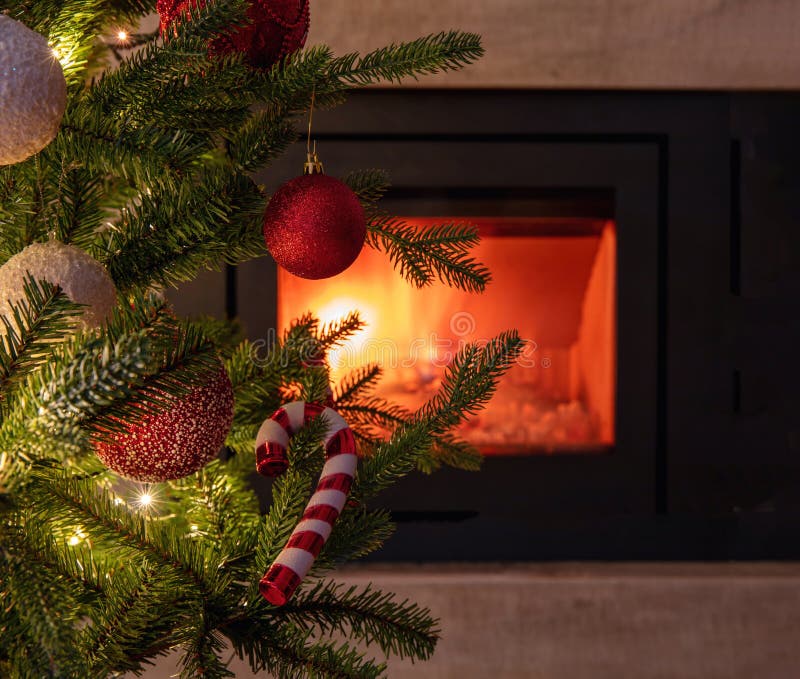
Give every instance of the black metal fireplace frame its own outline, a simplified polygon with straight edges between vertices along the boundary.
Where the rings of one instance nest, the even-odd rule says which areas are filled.
[[[358,94],[343,108],[318,116],[317,137],[328,170],[340,175],[357,168],[381,165],[392,170],[395,186],[385,204],[394,214],[458,214],[451,193],[492,185],[489,169],[499,167],[510,176],[528,176],[529,205],[590,205],[595,214],[611,190],[619,235],[620,367],[617,452],[606,457],[488,458],[480,474],[446,470],[429,477],[416,474],[381,498],[400,522],[397,533],[377,558],[392,560],[661,559],[798,558],[800,547],[794,537],[800,527],[800,451],[795,450],[786,400],[764,416],[752,369],[738,344],[766,322],[782,324],[795,290],[792,286],[765,305],[746,299],[760,281],[747,238],[771,228],[762,207],[775,197],[798,190],[800,180],[772,183],[765,167],[789,162],[800,141],[791,121],[800,116],[799,95],[652,92],[646,93],[372,90]],[[264,289],[276,284],[274,264],[266,258],[229,272],[227,311],[241,316],[253,338],[265,337],[275,322],[274,299],[264,303]],[[258,179],[270,187],[296,174],[304,158],[300,146]],[[649,384],[645,399],[627,393],[625,369],[638,350],[642,374],[629,377]],[[795,376],[787,343],[776,334],[763,338]],[[644,253],[626,249],[637,224],[649,230]],[[626,438],[625,418],[642,411],[638,443]],[[790,398],[791,381],[775,371],[766,386]],[[652,302],[634,315],[625,310],[625,295],[644,296]],[[753,456],[753,443],[763,433],[772,444]],[[635,324],[649,329],[641,347],[633,342]],[[776,134],[782,134],[785,144],[756,145]],[[770,154],[767,161],[752,152],[763,147]],[[575,201],[575,189],[583,190],[583,200]],[[796,324],[786,329],[800,337]]]
[[[390,543],[384,558],[479,559],[489,556],[511,559],[536,557],[535,534],[549,531],[555,514],[572,527],[593,524],[598,514],[630,516],[651,515],[666,511],[666,474],[663,428],[666,354],[661,341],[666,323],[665,248],[665,179],[662,175],[668,143],[663,135],[624,134],[434,133],[404,132],[363,134],[321,133],[318,137],[330,167],[356,167],[371,162],[392,165],[395,189],[383,203],[390,212],[410,216],[471,216],[509,214],[531,216],[529,202],[546,211],[548,190],[569,188],[577,211],[586,211],[580,189],[613,195],[614,214],[593,214],[597,218],[613,217],[617,223],[620,276],[634,259],[648,259],[637,275],[649,279],[642,288],[619,288],[619,367],[618,394],[617,446],[609,456],[489,457],[479,475],[446,470],[431,477],[415,476],[388,491],[380,501],[403,522],[397,537]],[[461,527],[470,531],[471,540],[444,540],[454,518],[461,518]],[[512,185],[518,195],[506,206],[490,197],[492,188],[506,201],[503,189]],[[468,192],[476,188],[484,210],[478,215]],[[626,322],[626,305],[637,307],[635,327]],[[642,295],[652,295],[652,304],[625,299],[626,294]],[[514,535],[529,536],[525,546]],[[529,201],[518,193],[527,188]],[[502,184],[488,186],[493,177]],[[649,249],[649,257],[635,251]],[[633,360],[636,351],[646,354]]]

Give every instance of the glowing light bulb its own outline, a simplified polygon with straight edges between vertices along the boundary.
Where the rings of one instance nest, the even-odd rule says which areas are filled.
[[[192,525],[191,524],[190,529],[193,532],[197,532],[199,529],[200,528],[196,525]]]
[[[66,540],[69,546],[73,547],[77,546],[80,542],[88,537],[88,534],[80,527],[76,527],[73,534]]]
[[[132,503],[134,506],[148,514],[157,512],[158,507],[161,499],[160,493],[157,487],[148,484],[137,487],[135,498]]]
[[[124,30],[119,30],[117,33],[116,37],[119,42],[123,42],[127,41],[128,37],[128,33]]]
[[[62,68],[70,68],[73,64],[71,51],[68,45],[62,44],[50,44],[52,56],[61,64]]]

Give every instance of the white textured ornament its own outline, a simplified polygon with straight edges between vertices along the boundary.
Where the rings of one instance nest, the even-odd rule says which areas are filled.
[[[29,274],[37,280],[44,280],[53,285],[59,286],[67,297],[72,301],[86,306],[81,317],[81,323],[86,328],[98,327],[109,316],[117,301],[116,289],[110,276],[103,266],[80,248],[54,240],[48,242],[31,244],[0,267],[0,315],[8,316],[10,312],[9,302],[16,303],[25,298],[24,286]]]
[[[57,134],[66,105],[66,83],[62,68],[54,53],[43,36],[10,17],[0,14],[0,166],[17,163],[40,151],[52,141]]]

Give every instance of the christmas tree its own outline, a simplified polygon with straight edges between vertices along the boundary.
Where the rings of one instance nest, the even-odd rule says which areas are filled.
[[[361,649],[424,660],[434,651],[438,625],[430,612],[375,589],[347,589],[335,583],[335,566],[377,550],[393,531],[389,514],[369,505],[380,491],[416,469],[432,471],[443,464],[475,469],[480,457],[452,431],[489,401],[498,379],[514,360],[521,344],[513,332],[462,350],[447,368],[438,394],[417,412],[409,412],[377,396],[380,366],[365,366],[331,387],[325,354],[362,326],[356,312],[329,326],[303,313],[266,352],[259,354],[231,320],[177,320],[160,291],[209,270],[265,255],[264,215],[275,187],[258,186],[251,177],[296,142],[309,109],[339,106],[350,89],[464,66],[481,55],[480,39],[453,31],[365,53],[336,56],[325,46],[305,46],[308,2],[159,2],[162,30],[143,35],[131,29],[156,8],[154,0],[1,0],[0,34],[0,397],[0,677],[102,677],[140,671],[159,656],[180,648],[182,676],[232,677],[225,662],[230,647],[253,667],[283,677],[375,677],[386,669]],[[369,170],[343,178],[364,216],[366,246],[381,250],[412,285],[444,284],[478,292],[488,283],[488,272],[469,254],[478,237],[471,227],[450,223],[418,230],[381,211],[378,202],[388,185],[385,172]],[[315,490],[348,498],[337,508],[318,503],[334,530],[298,531],[298,523],[321,525],[323,515],[306,507]],[[260,471],[274,475],[271,504],[263,514],[251,483],[257,458]],[[285,553],[307,551],[306,574]],[[359,457],[354,474],[339,463]]]

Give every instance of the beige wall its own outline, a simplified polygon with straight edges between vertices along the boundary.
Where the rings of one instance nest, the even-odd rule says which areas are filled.
[[[422,80],[421,86],[511,87],[516,88],[601,88],[792,89],[800,87],[800,0],[337,0],[312,0],[312,30],[309,43],[326,42],[338,52],[367,50],[392,41],[407,40],[419,35],[455,27],[483,34],[488,55],[480,63],[461,72]]]

